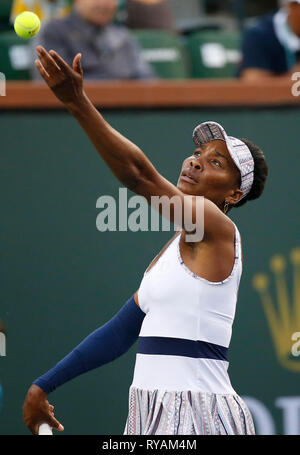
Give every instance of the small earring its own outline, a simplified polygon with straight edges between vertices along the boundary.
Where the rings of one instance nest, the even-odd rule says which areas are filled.
[[[229,208],[229,204],[230,206],[229,202],[225,201],[224,209],[224,213],[226,214]]]

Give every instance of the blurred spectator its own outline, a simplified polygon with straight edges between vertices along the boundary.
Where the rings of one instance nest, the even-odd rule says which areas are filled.
[[[128,27],[132,29],[161,29],[171,31],[175,31],[175,23],[173,15],[169,6],[167,0],[127,0],[127,12],[128,16],[127,21]]]
[[[13,3],[11,13],[11,22],[13,22],[16,16],[24,11],[31,11],[38,15],[43,22],[44,23],[53,18],[58,17],[64,17],[70,13],[72,2],[72,0],[13,0]]]
[[[248,80],[257,81],[265,77],[291,76],[291,72],[300,71],[300,0],[293,1],[287,0],[283,0],[281,9],[274,14],[264,16],[252,27],[246,31],[243,40],[243,60],[240,71],[240,75],[243,80]]]
[[[117,8],[117,0],[74,0],[74,6],[70,14],[65,19],[54,19],[47,23],[33,41],[34,48],[39,44],[43,45],[47,50],[54,49],[71,65],[74,58],[78,52],[82,52],[82,62],[85,79],[148,79],[155,78],[155,74],[150,66],[143,58],[136,40],[125,27],[112,24]],[[31,69],[33,79],[40,79],[40,75],[35,67]]]

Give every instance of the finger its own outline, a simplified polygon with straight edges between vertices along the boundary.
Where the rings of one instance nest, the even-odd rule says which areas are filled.
[[[53,416],[50,417],[52,418],[48,419],[48,422],[47,422],[50,426],[58,431],[64,431],[64,428],[62,424]]]
[[[74,64],[73,66],[75,71],[76,71],[80,74],[82,75],[83,73],[81,60],[82,56],[82,54],[77,54],[74,60]]]
[[[73,70],[80,74],[81,75],[83,75],[82,63],[81,62],[82,54],[80,53],[76,55],[73,61]]]
[[[59,54],[53,50],[50,50],[49,52],[51,56],[56,63],[62,71],[68,74],[69,74],[71,68]]]
[[[35,60],[35,63],[38,70],[41,75],[46,82],[48,81],[50,77],[49,75],[39,60]]]
[[[57,74],[57,71],[61,71],[59,67],[51,56],[42,46],[38,46],[37,49],[37,54],[43,66],[49,75],[49,76],[53,76]]]

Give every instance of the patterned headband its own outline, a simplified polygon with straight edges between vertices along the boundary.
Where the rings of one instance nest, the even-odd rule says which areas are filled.
[[[196,146],[200,146],[214,140],[221,140],[225,141],[229,152],[235,164],[239,170],[241,175],[241,183],[240,190],[244,192],[242,199],[249,193],[252,187],[254,179],[254,159],[249,149],[245,143],[236,138],[228,136],[223,127],[219,124],[215,122],[205,122],[196,127],[193,133],[193,139]]]

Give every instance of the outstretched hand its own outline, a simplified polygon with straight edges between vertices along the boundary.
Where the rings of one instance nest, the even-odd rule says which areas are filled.
[[[72,68],[71,68],[59,54],[53,50],[47,51],[40,45],[36,47],[36,53],[40,60],[35,60],[36,67],[48,86],[59,100],[64,103],[75,103],[83,97],[83,71],[81,61],[82,54],[78,53],[74,58]]]

